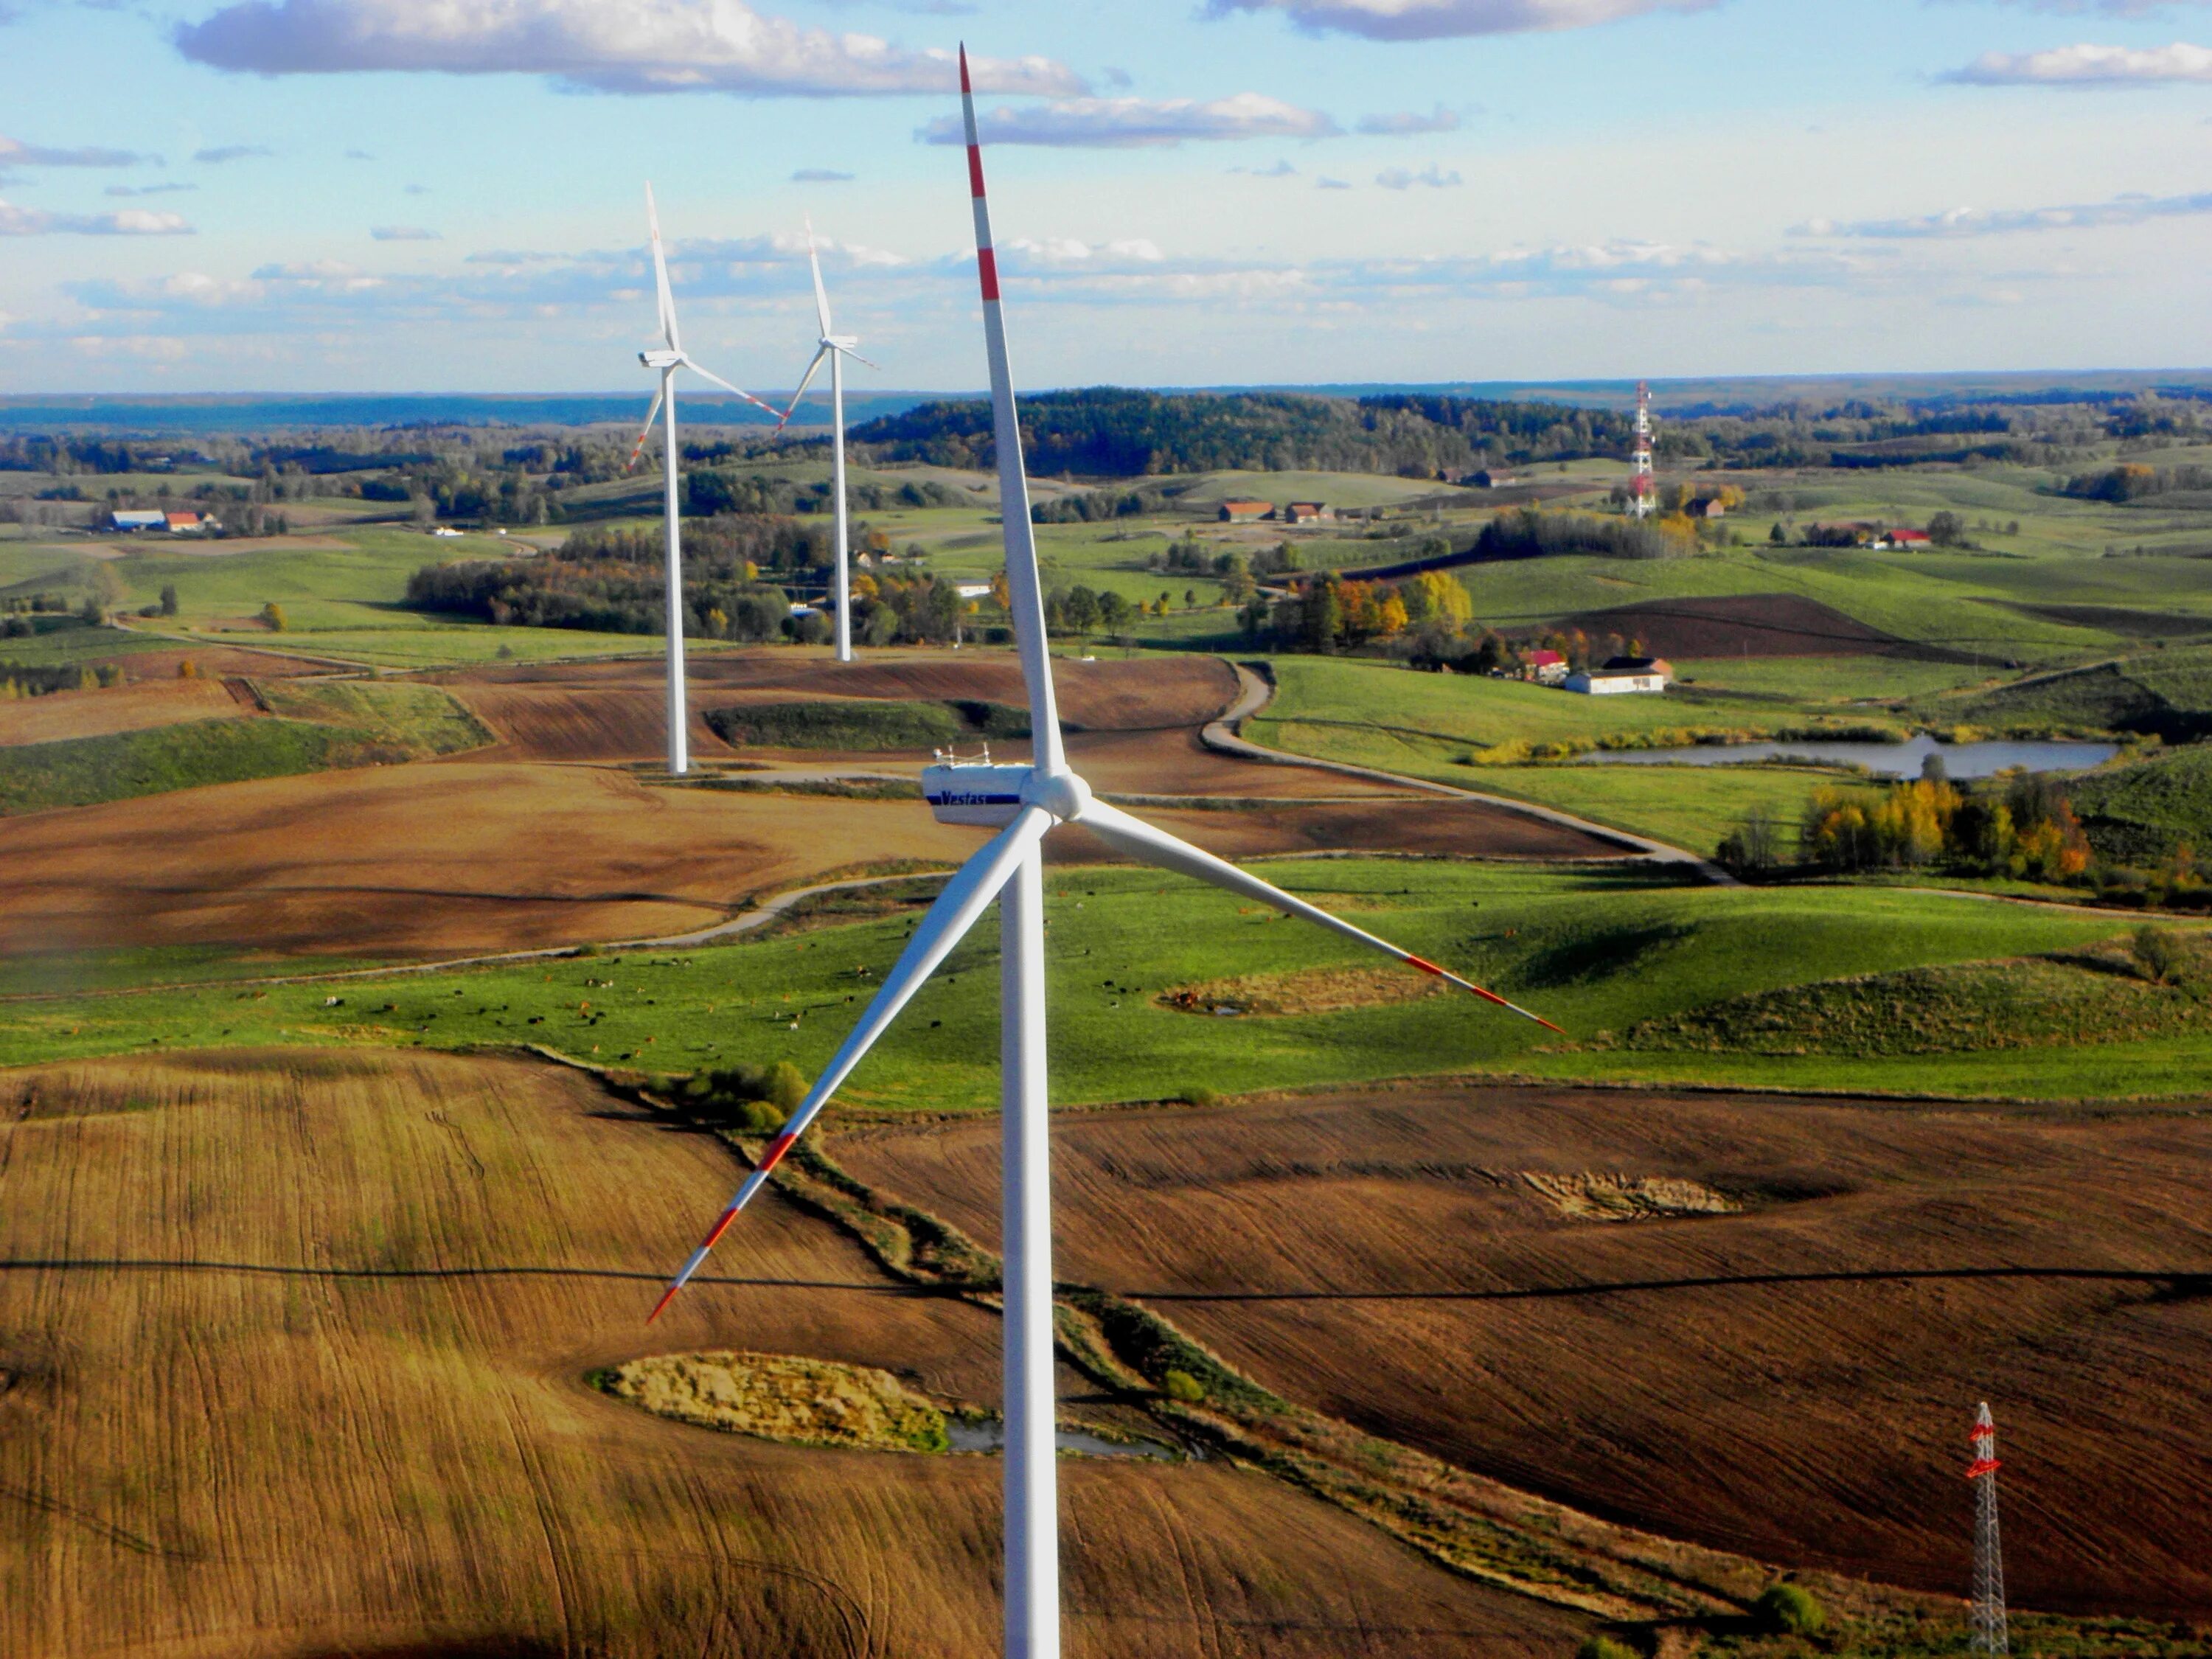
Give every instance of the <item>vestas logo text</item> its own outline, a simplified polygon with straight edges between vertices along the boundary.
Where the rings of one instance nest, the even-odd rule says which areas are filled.
[[[1020,805],[1021,797],[1012,794],[990,794],[961,792],[928,797],[928,803],[933,806],[954,805],[960,806]]]

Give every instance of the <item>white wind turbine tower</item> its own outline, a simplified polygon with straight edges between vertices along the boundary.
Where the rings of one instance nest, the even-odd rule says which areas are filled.
[[[819,326],[817,349],[781,420],[787,422],[826,357],[829,362],[833,424],[833,489],[835,500],[836,604],[836,657],[840,663],[852,662],[850,557],[846,476],[847,463],[841,361],[848,355],[872,368],[878,367],[857,352],[858,337],[835,334],[810,218],[806,225],[809,253]]]
[[[659,373],[659,380],[629,464],[634,468],[651,433],[656,413],[665,420],[665,510],[668,767],[672,775],[682,775],[689,770],[680,533],[679,464],[675,391],[677,369],[685,368],[781,420],[781,411],[699,366],[683,350],[652,189],[647,183],[646,195],[659,317],[665,348],[640,352],[640,362]]]
[[[1057,1659],[1060,1650],[1045,992],[1041,842],[1060,823],[1079,823],[1123,856],[1194,878],[1323,927],[1540,1024],[1551,1023],[1099,800],[1066,762],[1057,717],[969,82],[963,48],[962,83],[1012,611],[1032,721],[1031,764],[962,763],[943,755],[923,774],[925,795],[940,822],[989,826],[1000,831],[952,877],[915,932],[865,1014],[656,1305],[652,1318],[666,1308],[836,1090],[995,897],[1001,909],[1006,1653],[1012,1659]]]

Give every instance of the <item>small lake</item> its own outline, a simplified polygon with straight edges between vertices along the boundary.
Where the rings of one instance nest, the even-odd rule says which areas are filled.
[[[2075,771],[2098,766],[2118,754],[2118,744],[2094,742],[1995,740],[1960,744],[1941,741],[1923,734],[1905,743],[1799,740],[1702,745],[1662,750],[1603,751],[1582,757],[1585,763],[1713,765],[1783,758],[1805,759],[1824,763],[1862,766],[1878,775],[1908,778],[1919,776],[1926,757],[1939,754],[1951,779],[1984,778],[2014,767],[2036,771]]]
[[[1122,1442],[1061,1426],[1054,1433],[1058,1450],[1103,1457],[1175,1459],[1180,1455],[1170,1447],[1148,1441]],[[1003,1449],[1004,1427],[1001,1420],[963,1421],[948,1417],[946,1425],[951,1449],[957,1452],[993,1452]]]

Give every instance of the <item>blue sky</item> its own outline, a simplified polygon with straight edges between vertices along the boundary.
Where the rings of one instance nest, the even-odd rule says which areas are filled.
[[[269,0],[141,6],[0,0],[0,391],[619,390],[642,380],[633,354],[653,326],[641,260],[644,180],[658,190],[688,346],[740,385],[787,386],[811,347],[801,216],[823,235],[837,317],[896,387],[972,387],[982,380],[961,152],[932,139],[957,112],[947,52],[963,37],[988,65],[981,102],[1018,382],[1032,385],[1485,380],[2197,365],[2212,362],[2212,0],[1058,0],[1052,4],[947,0]]]

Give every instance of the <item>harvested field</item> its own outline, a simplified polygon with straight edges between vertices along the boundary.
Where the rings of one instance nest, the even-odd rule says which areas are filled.
[[[724,921],[748,896],[797,884],[823,871],[894,857],[957,861],[981,841],[981,832],[939,826],[920,803],[732,795],[653,787],[615,770],[480,763],[470,756],[455,762],[265,780],[0,822],[0,952],[209,943],[303,956],[443,955],[672,933]]]
[[[0,1158],[9,1198],[0,1216],[0,1647],[15,1659],[59,1659],[119,1650],[167,1659],[374,1653],[690,1659],[701,1653],[963,1658],[996,1650],[999,1468],[995,1461],[811,1450],[663,1421],[590,1389],[584,1376],[672,1340],[701,1350],[744,1342],[915,1376],[925,1387],[995,1400],[996,1319],[962,1301],[902,1293],[835,1230],[766,1194],[719,1266],[650,1335],[641,1322],[660,1274],[726,1194],[735,1166],[717,1142],[641,1121],[580,1075],[509,1060],[299,1052],[100,1062],[0,1076]],[[1372,1530],[1262,1477],[1226,1465],[1063,1462],[1069,1649],[1074,1655],[1556,1656],[1580,1634],[1561,1614],[1446,1576]]]
[[[1486,1087],[1359,1091],[1235,1108],[1071,1113],[1056,1122],[1057,1275],[1133,1295],[1282,1395],[1493,1477],[1671,1536],[1953,1595],[1963,1585],[1972,1495],[1960,1475],[1974,1403],[1990,1399],[2005,1437],[2008,1574],[2015,1607],[2197,1617],[2212,1615],[2212,1556],[2200,1527],[2212,1457],[2200,1380],[2212,1370],[2212,1121],[2201,1113],[2091,1117],[1796,1098]],[[997,1238],[994,1124],[841,1129],[829,1149],[848,1170],[992,1243]],[[1594,1171],[1710,1188],[1745,1211],[1601,1226],[1565,1216],[1525,1177]]]
[[[142,678],[134,683],[110,688],[59,692],[0,703],[0,746],[33,744],[146,729],[198,720],[236,718],[244,711],[221,678],[157,679]]]
[[[1581,629],[1596,640],[1609,633],[1640,641],[1647,653],[1671,658],[1742,656],[1832,656],[1875,654],[1923,660],[1968,662],[1969,656],[1887,635],[1818,601],[1790,593],[1666,599],[1563,617],[1553,627]]]

